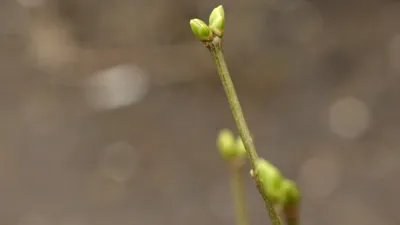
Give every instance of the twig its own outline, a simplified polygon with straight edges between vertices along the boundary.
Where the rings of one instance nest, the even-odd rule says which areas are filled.
[[[253,171],[257,171],[256,168],[256,160],[259,158],[254,145],[251,134],[248,127],[244,117],[243,113],[234,85],[229,73],[224,57],[222,49],[222,39],[215,35],[212,41],[206,43],[207,48],[210,50],[217,66],[218,72],[224,88],[235,121],[240,135],[243,141]],[[256,172],[254,177],[257,187],[265,203],[265,206],[267,210],[273,225],[281,225],[281,221],[269,198],[262,187],[262,185],[258,178],[258,174]]]

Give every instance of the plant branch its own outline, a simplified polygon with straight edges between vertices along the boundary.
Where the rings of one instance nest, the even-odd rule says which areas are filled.
[[[235,121],[240,135],[243,141],[253,171],[257,171],[256,168],[256,161],[258,157],[249,129],[245,120],[241,106],[232,80],[229,73],[224,57],[222,49],[222,39],[216,36],[215,36],[211,42],[207,42],[206,45],[211,52],[217,66],[218,72],[224,88]],[[255,173],[254,176],[258,189],[265,203],[265,205],[273,225],[281,225],[281,221],[263,187],[262,186],[257,173]]]
[[[237,95],[235,89],[234,85],[229,73],[224,57],[222,50],[222,40],[218,37],[214,37],[213,41],[207,44],[207,46],[210,50],[217,66],[218,72],[228,99],[229,104],[240,135],[244,144],[252,168],[255,168],[255,162],[258,157],[251,135],[244,117],[242,109]]]

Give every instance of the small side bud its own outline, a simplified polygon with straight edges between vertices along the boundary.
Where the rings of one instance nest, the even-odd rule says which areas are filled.
[[[221,38],[223,37],[224,31],[225,19],[224,10],[222,5],[221,5],[217,7],[211,12],[209,19],[209,26],[215,35]]]
[[[271,197],[274,203],[278,203],[281,199],[282,198],[281,185],[283,180],[282,176],[280,172],[277,168],[267,161],[261,158],[256,161],[256,172],[258,176],[259,180],[259,181],[267,194]]]
[[[234,134],[233,134],[231,130],[226,129],[222,129],[219,134],[217,141],[217,146],[220,152],[220,153],[224,159],[229,161],[233,160],[242,159],[246,156],[246,151],[243,143],[240,137],[239,137],[235,140]]]
[[[202,20],[198,19],[194,19],[190,20],[190,25],[193,32],[197,38],[201,41],[212,41],[213,37],[213,35],[212,31]]]
[[[280,186],[282,182],[282,176],[279,170],[273,165],[269,162],[261,158],[256,161],[256,169],[262,182],[266,183],[269,185],[267,186],[272,186],[275,188],[280,188]]]
[[[236,152],[235,149],[235,139],[233,134],[232,131],[231,131],[227,129],[222,129],[219,134],[217,141],[217,146],[220,153],[224,159],[230,159],[234,157]]]
[[[246,154],[246,150],[243,142],[240,136],[236,139],[236,141],[235,145],[237,157],[244,157]]]
[[[299,203],[301,198],[301,195],[299,190],[297,186],[293,181],[285,179],[282,183],[281,190],[282,188],[283,198],[282,204],[285,205],[295,205]]]

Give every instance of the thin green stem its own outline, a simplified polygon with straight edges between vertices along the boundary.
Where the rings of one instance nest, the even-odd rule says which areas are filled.
[[[218,72],[224,88],[232,113],[238,129],[240,135],[243,141],[253,171],[256,171],[256,161],[258,157],[252,137],[244,117],[243,113],[233,82],[229,73],[227,65],[225,61],[222,49],[222,40],[218,37],[214,37],[213,41],[206,44],[206,45],[211,52],[217,66]],[[255,180],[259,191],[265,203],[266,208],[273,225],[281,225],[281,220],[273,206],[267,194],[261,184],[257,173],[255,173]]]
[[[252,168],[255,168],[255,162],[258,157],[249,129],[245,120],[241,106],[232,80],[227,67],[222,50],[221,39],[215,36],[212,42],[208,43],[208,47],[212,53],[214,59],[217,66],[218,72],[224,88],[230,106],[240,135],[243,141]]]
[[[239,164],[232,163],[231,168],[230,175],[231,173],[231,186],[235,201],[236,223],[238,225],[249,225],[249,217],[248,219],[246,204],[247,206],[245,195],[245,191],[242,172],[243,166]]]

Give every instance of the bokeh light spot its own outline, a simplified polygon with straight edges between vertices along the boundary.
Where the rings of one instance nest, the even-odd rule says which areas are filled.
[[[309,198],[314,199],[322,199],[327,197],[336,189],[340,182],[341,169],[342,165],[335,155],[331,154],[320,154],[306,161],[302,166],[300,172],[300,184],[304,195]]]
[[[87,95],[86,95],[88,103],[94,108],[98,110],[114,109],[130,105],[138,102],[143,99],[148,90],[148,75],[141,69],[136,66],[130,65],[120,65],[98,72],[93,75],[88,79],[86,84],[87,88]]]
[[[369,127],[370,123],[370,115],[369,110],[365,103],[356,98],[352,97],[347,97],[338,100],[331,105],[329,111],[329,122],[330,130],[337,135],[342,137],[351,139],[359,136]]]

